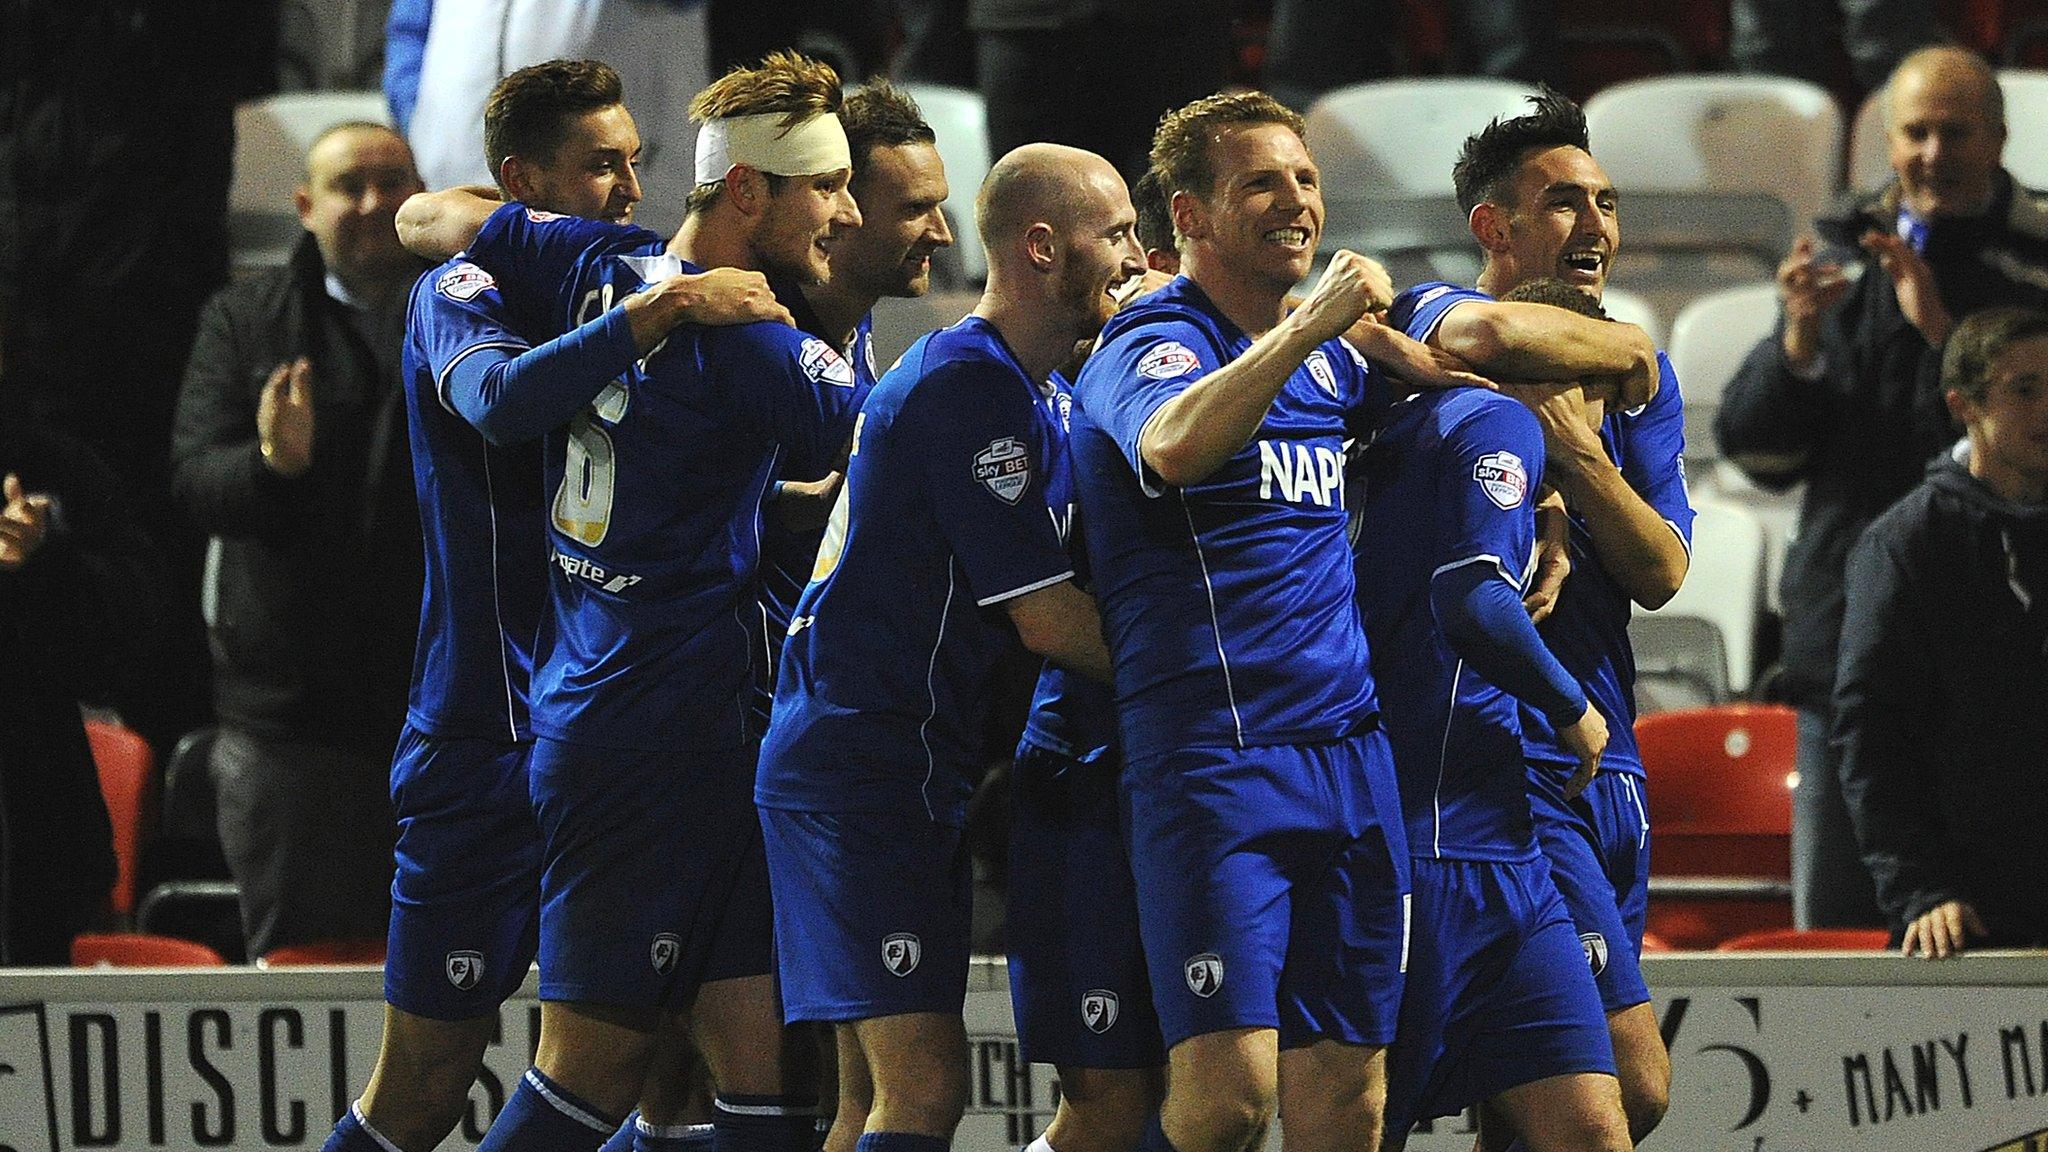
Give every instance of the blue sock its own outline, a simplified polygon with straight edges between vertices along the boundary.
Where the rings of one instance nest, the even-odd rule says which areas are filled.
[[[720,1095],[715,1102],[711,1152],[813,1152],[816,1146],[816,1099],[775,1096],[734,1096]]]
[[[1179,1152],[1164,1132],[1161,1113],[1154,1113],[1149,1119],[1137,1146],[1137,1152]]]
[[[620,1127],[618,1119],[607,1117],[562,1088],[536,1068],[529,1068],[478,1148],[478,1152],[551,1152],[574,1149],[598,1150]]]
[[[637,1130],[632,1152],[710,1152],[714,1145],[714,1124],[651,1125],[642,1117],[636,1123]]]
[[[603,1144],[599,1152],[634,1152],[634,1145],[637,1123],[641,1113],[636,1109],[627,1115],[616,1132]]]
[[[368,1124],[367,1120],[361,1115],[359,1102],[353,1104],[335,1124],[331,1133],[321,1148],[321,1152],[398,1152],[397,1147]]]
[[[901,1132],[865,1132],[858,1138],[856,1152],[949,1152],[950,1139],[920,1134]]]

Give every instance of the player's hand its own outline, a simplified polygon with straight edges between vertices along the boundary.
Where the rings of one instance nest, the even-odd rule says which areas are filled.
[[[798,533],[817,530],[825,525],[837,500],[843,477],[842,472],[834,471],[818,481],[782,481],[772,506],[778,524],[787,531]]]
[[[1613,467],[1598,433],[1605,409],[1603,403],[1589,398],[1584,387],[1575,383],[1513,383],[1502,389],[1522,402],[1535,415],[1545,438],[1546,472],[1558,486],[1568,487],[1570,481],[1583,477],[1593,468]]]
[[[1817,262],[1815,237],[1806,234],[1796,241],[1792,251],[1778,267],[1776,281],[1785,316],[1783,351],[1788,363],[1797,371],[1806,372],[1812,368],[1821,351],[1819,337],[1821,317],[1848,289],[1850,281],[1838,264]]]
[[[1564,582],[1571,570],[1569,550],[1569,524],[1563,497],[1553,489],[1548,489],[1536,508],[1537,535],[1536,544],[1536,565],[1522,602],[1533,623],[1541,623],[1554,610]]]
[[[1902,313],[1930,345],[1941,346],[1954,327],[1953,317],[1942,300],[1931,268],[1906,240],[1890,232],[1871,232],[1862,237],[1861,246],[1877,258],[1881,269],[1890,277]]]
[[[1947,959],[1964,951],[1967,935],[1988,936],[1988,932],[1975,908],[1965,901],[1952,899],[1935,906],[1907,925],[1902,942],[1902,954],[1909,957],[1919,955],[1929,959]]]
[[[629,296],[624,303],[638,352],[645,356],[679,324],[692,323],[704,326],[734,325],[766,320],[796,326],[792,315],[775,297],[764,275],[757,271],[719,267],[702,273],[672,276]]]
[[[1494,382],[1473,371],[1470,364],[1453,353],[1427,345],[1386,324],[1379,314],[1368,312],[1345,332],[1344,337],[1358,352],[1387,372],[1414,387],[1434,389],[1469,387],[1498,390]]]
[[[257,429],[260,452],[265,465],[275,474],[286,477],[302,476],[311,466],[316,426],[310,360],[302,357],[291,363],[280,365],[271,373],[260,395],[257,412]]]
[[[18,571],[47,539],[51,500],[47,494],[26,494],[17,474],[8,473],[0,483],[0,571]]]
[[[1369,311],[1383,311],[1390,306],[1394,295],[1392,281],[1386,269],[1376,261],[1349,250],[1340,250],[1334,256],[1313,289],[1288,319],[1301,325],[1317,344],[1340,336]]]
[[[1591,783],[1598,771],[1600,759],[1608,740],[1608,730],[1604,718],[1589,700],[1584,713],[1578,720],[1557,730],[1559,744],[1579,761],[1579,766],[1563,787],[1566,800],[1575,799]]]

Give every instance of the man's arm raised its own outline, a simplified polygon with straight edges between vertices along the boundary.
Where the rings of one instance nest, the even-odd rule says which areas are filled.
[[[1139,453],[1145,467],[1168,485],[1183,486],[1199,483],[1244,447],[1254,435],[1289,377],[1318,345],[1344,334],[1370,307],[1383,306],[1392,295],[1391,282],[1381,265],[1353,252],[1341,251],[1335,256],[1305,301],[1250,346],[1236,361],[1198,379],[1163,404],[1150,417],[1139,435]]]

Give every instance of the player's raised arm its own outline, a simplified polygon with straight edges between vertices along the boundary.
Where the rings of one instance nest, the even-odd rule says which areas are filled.
[[[1200,482],[1249,443],[1288,378],[1319,345],[1344,333],[1370,309],[1384,305],[1391,295],[1391,283],[1383,267],[1365,257],[1346,251],[1337,254],[1307,298],[1232,363],[1197,379],[1154,411],[1140,433],[1139,452],[1144,466],[1169,486],[1186,486]]]
[[[447,261],[469,247],[493,212],[503,205],[495,190],[481,186],[467,186],[413,194],[401,205],[396,218],[396,226],[401,243],[416,255],[436,262]]]

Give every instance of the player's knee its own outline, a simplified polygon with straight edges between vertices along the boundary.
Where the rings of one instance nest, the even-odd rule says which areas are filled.
[[[927,1052],[905,1053],[907,1059],[887,1062],[877,1061],[874,1067],[871,1111],[886,1113],[893,1128],[927,1132],[950,1131],[964,1114],[969,1092],[966,1062],[937,1058],[938,1053]]]
[[[1219,1091],[1192,1093],[1169,1099],[1170,1135],[1180,1152],[1236,1152],[1260,1143],[1273,1119],[1277,1104],[1277,1090],[1253,1084],[1243,1084]]]
[[[1140,1141],[1149,1118],[1157,1107],[1128,1107],[1122,1103],[1099,1097],[1085,1103],[1062,1093],[1059,1112],[1047,1134],[1048,1140],[1058,1152],[1130,1152]]]

